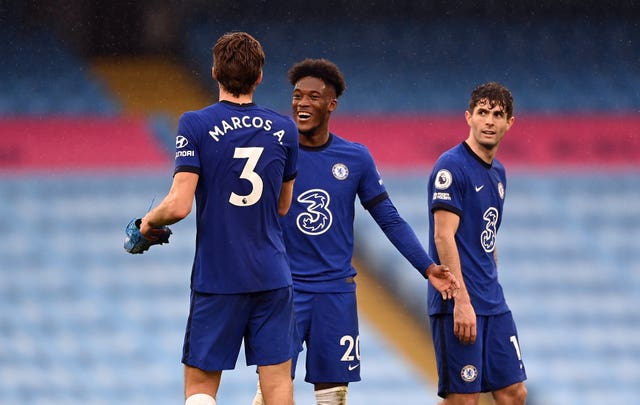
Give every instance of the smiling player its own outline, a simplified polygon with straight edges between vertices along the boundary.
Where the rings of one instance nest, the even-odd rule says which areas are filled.
[[[290,211],[282,221],[285,243],[290,260],[294,286],[294,303],[300,343],[306,344],[306,381],[314,385],[317,404],[337,405],[346,403],[348,382],[360,381],[360,363],[358,318],[356,300],[356,270],[353,266],[355,200],[356,196],[393,244],[424,278],[428,278],[445,300],[452,298],[457,290],[457,282],[446,267],[435,264],[420,243],[411,227],[401,218],[389,197],[371,155],[366,147],[337,136],[329,131],[329,119],[346,87],[344,77],[336,65],[325,59],[307,59],[294,65],[289,72],[289,81],[294,86],[292,101],[293,116],[298,128],[300,151],[293,199]],[[253,404],[262,404],[259,391]],[[292,376],[296,373],[294,358]]]

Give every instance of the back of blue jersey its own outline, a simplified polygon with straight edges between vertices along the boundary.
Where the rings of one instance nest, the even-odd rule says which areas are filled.
[[[429,243],[430,255],[436,262],[440,263],[434,240],[433,210],[444,209],[455,213],[461,218],[455,237],[465,284],[471,298],[471,302],[477,315],[494,315],[508,311],[502,288],[499,283],[495,255],[495,248],[497,233],[501,223],[506,187],[505,169],[500,162],[494,159],[491,165],[484,162],[470,149],[465,142],[445,152],[437,161],[430,177],[428,186],[429,204]],[[441,295],[429,283],[429,315],[440,313],[452,313],[453,301],[443,302]]]
[[[288,254],[291,260],[291,269],[296,290],[310,292],[348,292],[356,290],[352,278],[357,274],[351,263],[354,246],[354,221],[356,196],[364,205],[387,193],[371,156],[366,146],[348,141],[331,133],[328,143],[318,148],[300,147],[299,169],[294,186],[294,194],[291,208],[286,217],[282,218],[283,228]]]
[[[197,229],[196,250],[192,273],[192,288],[202,293],[241,293],[270,290],[291,285],[291,277],[278,215],[278,200],[283,180],[295,178],[298,152],[297,128],[291,119],[268,109],[251,104],[239,105],[226,102],[220,102],[200,110],[186,113],[180,118],[176,143],[176,172],[191,171],[200,174],[196,192]]]

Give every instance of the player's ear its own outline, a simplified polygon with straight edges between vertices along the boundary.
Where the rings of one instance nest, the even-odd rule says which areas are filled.
[[[512,116],[507,120],[507,130],[509,130],[513,124],[515,120],[515,118],[516,117]]]
[[[467,110],[466,112],[465,110],[465,118],[469,126],[471,125],[471,118],[472,114]]]
[[[330,102],[328,106],[328,111],[331,112],[332,112],[337,109],[338,104],[338,100],[337,98],[333,98]]]
[[[212,78],[217,81],[217,76],[215,66],[214,64],[211,69]]]
[[[258,78],[255,84],[256,85],[260,84],[262,82],[263,78],[263,70],[261,70]]]

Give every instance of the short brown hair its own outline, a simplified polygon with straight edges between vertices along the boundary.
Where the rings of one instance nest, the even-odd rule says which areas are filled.
[[[495,107],[496,105],[500,105],[506,114],[507,118],[511,118],[513,115],[513,97],[510,91],[505,87],[499,83],[495,82],[488,82],[475,88],[471,94],[469,105],[469,110],[471,113],[481,100],[485,99],[488,101],[491,108]]]
[[[260,75],[265,62],[265,55],[262,47],[259,41],[246,32],[230,32],[223,35],[218,39],[213,48],[213,66],[215,77],[219,84],[223,86],[225,90],[237,97],[242,94],[251,94]]]

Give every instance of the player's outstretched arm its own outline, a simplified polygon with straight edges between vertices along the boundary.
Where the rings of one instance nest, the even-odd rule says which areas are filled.
[[[142,219],[140,227],[140,231],[145,238],[152,240],[155,236],[152,229],[167,225],[171,225],[185,218],[191,211],[195,193],[199,177],[197,174],[189,172],[180,172],[175,174],[171,188],[168,194],[159,205],[146,214]]]
[[[153,245],[158,244],[169,243],[169,237],[173,232],[166,226],[179,221],[185,217],[190,213],[198,180],[198,175],[193,173],[185,172],[180,172],[175,175],[170,192],[157,207],[151,210],[142,218],[133,219],[127,226],[125,230],[126,235],[124,247],[127,252],[134,254],[140,254],[147,250]]]
[[[460,285],[456,277],[450,271],[449,267],[445,265],[438,265],[434,263],[429,266],[426,271],[429,281],[433,286],[437,290],[440,292],[444,300],[455,298],[460,287]]]
[[[408,223],[400,216],[397,210],[388,197],[369,209],[370,213],[387,237],[398,250],[413,266],[424,277],[429,279],[432,284],[442,295],[444,299],[454,298],[457,294],[460,284],[457,278],[450,270],[448,266],[437,265],[422,246],[415,233]]]

